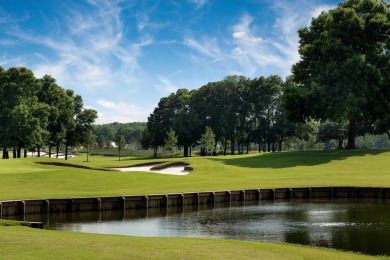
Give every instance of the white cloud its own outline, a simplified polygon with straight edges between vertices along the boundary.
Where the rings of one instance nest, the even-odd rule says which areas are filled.
[[[141,106],[134,104],[130,104],[123,102],[110,101],[103,99],[97,101],[99,108],[93,108],[98,111],[98,118],[96,121],[97,124],[102,124],[116,122],[124,123],[133,122],[140,122],[145,121],[148,116],[153,112],[154,107],[150,106]]]
[[[298,47],[299,38],[297,32],[299,28],[310,25],[311,19],[319,15],[322,11],[326,11],[335,6],[323,5],[319,6],[315,2],[308,4],[308,2],[303,0],[294,1],[280,0],[276,0],[272,2],[272,8],[276,15],[275,21],[273,27],[273,34],[270,36],[266,31],[259,31],[259,27],[255,24],[252,16],[244,13],[239,22],[231,27],[232,35],[235,45],[231,51],[234,60],[244,68],[242,69],[251,75],[263,69],[277,71],[271,73],[278,73],[284,76],[289,75],[291,66],[299,60]],[[268,35],[263,37],[260,35]]]
[[[193,39],[195,38],[189,37],[185,38],[183,43],[188,47],[207,57],[215,59],[220,58],[224,55],[223,54],[218,44],[217,38],[214,37],[212,38],[204,36],[199,40]]]
[[[121,15],[122,9],[114,2],[101,0],[99,1],[88,1],[93,5],[94,11],[88,11],[69,7],[69,9],[64,8],[64,12],[68,12],[66,20],[51,31],[44,35],[36,35],[27,33],[19,30],[15,30],[11,33],[14,38],[38,45],[42,45],[49,48],[54,52],[56,57],[45,60],[32,66],[38,77],[48,73],[56,78],[60,84],[65,88],[72,88],[76,83],[78,87],[85,88],[94,88],[101,89],[109,86],[113,88],[125,85],[130,85],[134,88],[138,87],[137,80],[137,73],[142,73],[137,61],[142,54],[140,49],[146,45],[152,43],[151,39],[141,39],[130,42],[124,39],[125,30]],[[35,55],[41,58],[45,57],[37,51]]]
[[[196,5],[197,10],[198,9],[200,8],[207,3],[208,0],[190,0],[188,1]]]
[[[251,23],[252,23],[253,19],[250,15],[246,14],[247,15],[242,16],[240,23],[233,26],[233,38],[243,41],[247,43],[260,43],[263,39],[260,37],[256,37],[250,27]]]
[[[234,32],[233,35],[233,37],[237,39],[241,39],[246,37],[246,33],[242,31],[237,31],[239,32]]]
[[[170,79],[169,77],[161,76],[158,77],[159,83],[153,87],[159,92],[165,95],[176,92],[181,87],[176,86]]]

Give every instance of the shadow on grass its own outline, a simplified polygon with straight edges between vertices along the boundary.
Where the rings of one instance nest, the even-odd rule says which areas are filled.
[[[63,162],[54,162],[39,161],[34,163],[45,165],[61,166],[65,167],[69,167],[85,169],[95,170],[102,171],[112,171],[111,169],[107,168],[98,168],[81,165],[69,163]]]
[[[351,157],[370,155],[377,155],[382,153],[389,152],[389,150],[327,150],[325,151],[311,151],[289,152],[279,152],[263,154],[256,156],[241,158],[237,157],[233,158],[226,157],[226,159],[222,159],[221,157],[215,158],[209,158],[214,161],[222,162],[227,165],[251,168],[285,168],[299,166],[312,166],[324,164],[334,161],[344,160]]]

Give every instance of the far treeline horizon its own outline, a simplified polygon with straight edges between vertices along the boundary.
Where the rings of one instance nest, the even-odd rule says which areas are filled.
[[[251,142],[261,144],[269,150],[281,150],[283,141],[293,138],[304,138],[311,129],[318,131],[328,132],[328,139],[337,139],[341,149],[345,137],[347,141],[346,149],[356,149],[356,136],[368,133],[377,134],[387,133],[390,139],[390,4],[383,0],[347,0],[334,9],[313,18],[310,26],[298,30],[300,60],[292,66],[292,75],[283,80],[279,75],[273,75],[251,79],[241,76],[228,76],[221,81],[208,83],[198,89],[191,90],[183,89],[162,98],[148,119],[147,126],[142,132],[140,141],[144,148],[153,148],[156,156],[157,148],[176,139],[178,145],[183,147],[184,156],[188,156],[190,148],[201,140],[207,126],[211,129],[215,138],[215,143],[223,144],[225,153],[229,142],[233,155],[236,143],[239,152]],[[23,67],[11,67],[6,70],[0,67],[0,145],[3,149],[3,159],[8,158],[8,147],[14,147],[14,156],[20,157],[20,149],[40,148],[45,145],[50,147],[64,145],[66,154],[69,146],[91,143],[93,139],[92,131],[97,114],[96,110],[83,108],[82,98],[71,90],[66,90],[57,85],[55,79],[47,75],[40,79],[36,79],[32,71]],[[123,132],[114,138],[123,140]]]

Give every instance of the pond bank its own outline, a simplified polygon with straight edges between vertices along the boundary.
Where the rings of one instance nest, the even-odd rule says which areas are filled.
[[[315,187],[309,188],[304,187],[300,188],[254,189],[247,190],[215,191],[186,193],[168,194],[162,194],[126,196],[83,198],[67,198],[0,201],[0,219],[4,216],[59,212],[107,211],[108,210],[118,210],[165,207],[192,205],[210,204],[236,202],[284,199],[305,199],[340,198],[369,198],[390,199],[390,188],[354,187]]]

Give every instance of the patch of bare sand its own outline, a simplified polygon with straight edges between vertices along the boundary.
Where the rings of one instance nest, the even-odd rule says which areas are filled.
[[[112,168],[121,171],[127,172],[130,171],[135,171],[150,172],[162,174],[181,175],[186,175],[190,173],[191,172],[190,170],[186,170],[184,166],[170,166],[166,168],[159,170],[153,169],[151,168],[155,165],[147,165],[143,166],[137,166],[121,168]]]

